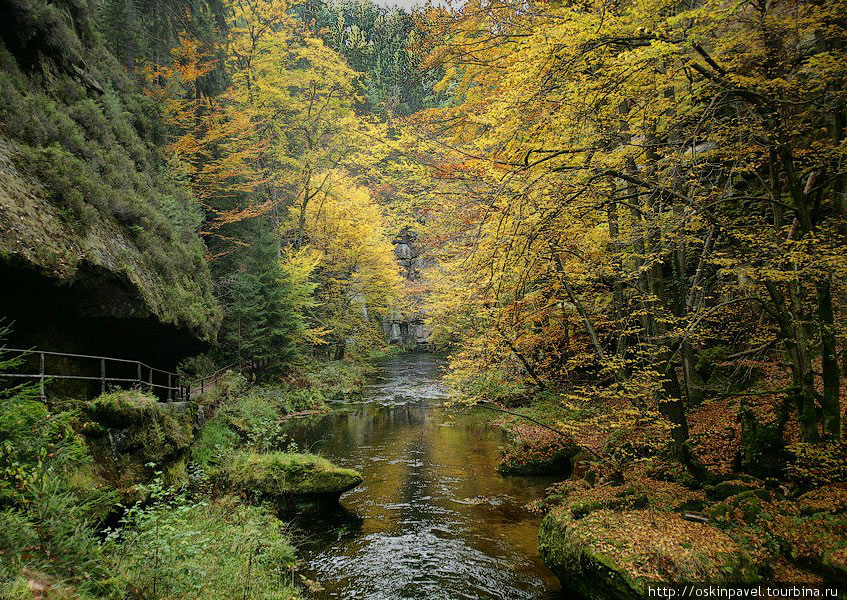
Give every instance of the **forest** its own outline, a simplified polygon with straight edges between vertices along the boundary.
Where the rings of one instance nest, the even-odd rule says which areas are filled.
[[[843,0],[480,0],[399,8],[362,0],[0,0],[0,393],[0,598],[347,598],[647,598],[661,584],[828,587],[844,593],[847,570],[847,192],[847,2]],[[492,575],[445,585],[441,572],[478,573],[506,550],[488,551],[456,529],[446,534],[481,553],[433,554],[440,568],[427,570],[412,541],[380,556],[389,574],[406,554],[419,573],[380,591],[321,571],[314,524],[329,513],[345,520],[327,535],[353,544],[351,574],[369,557],[370,506],[404,506],[387,490],[404,489],[402,501],[498,523],[515,517],[533,533],[528,546],[506,528],[498,541],[535,570],[507,585]],[[394,462],[412,465],[404,475],[372,470],[406,439],[398,410],[410,403],[420,407],[426,459],[409,450]],[[47,376],[42,350],[138,362],[138,372],[106,379],[105,368],[58,361]],[[427,467],[469,481],[479,464],[492,473],[461,493],[409,491]],[[155,369],[169,374],[165,398],[153,383]],[[449,431],[483,432],[460,443]],[[437,420],[446,432],[433,434],[426,419]],[[392,427],[382,447],[374,433]]]

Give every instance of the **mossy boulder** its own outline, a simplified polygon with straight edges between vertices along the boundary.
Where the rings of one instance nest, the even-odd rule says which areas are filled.
[[[250,493],[256,493],[283,502],[299,496],[337,498],[343,493],[356,487],[362,483],[363,479],[357,471],[339,467],[324,458],[310,454],[299,454],[279,452],[260,454],[249,452],[236,452],[231,457],[223,472],[225,478],[233,488]]]
[[[720,501],[742,493],[742,492],[764,490],[765,486],[764,482],[753,478],[745,477],[738,478],[719,482],[712,486],[708,486],[705,490],[709,498]]]
[[[508,444],[502,449],[497,469],[501,475],[570,475],[573,468],[572,458],[580,452],[580,448],[573,440],[541,427],[520,425],[513,428],[512,437]]]
[[[827,485],[805,493],[798,498],[797,502],[801,513],[805,515],[810,515],[816,513],[826,512],[834,514],[841,513],[847,513],[847,484],[843,483]]]
[[[847,583],[847,542],[825,554],[822,561],[823,570],[826,575],[834,581],[843,583]]]
[[[845,566],[845,540],[847,540],[847,516],[822,512],[806,516],[798,515],[775,515],[774,521],[768,524],[769,530],[795,564],[821,572],[830,577],[837,576]]]
[[[768,510],[769,493],[765,490],[759,489],[751,489],[730,497],[721,502],[717,502],[708,508],[707,513],[714,522],[720,526],[728,527],[743,524],[755,524],[761,521],[769,521],[773,519],[773,515]]]
[[[648,585],[652,583],[689,581],[732,582],[754,582],[759,578],[752,560],[739,544],[722,531],[708,525],[687,521],[675,514],[642,510],[615,511],[599,510],[577,520],[564,507],[547,515],[542,522],[539,534],[539,550],[544,561],[561,581],[586,597],[598,597],[628,600],[648,597]]]
[[[185,481],[185,468],[189,449],[194,439],[195,407],[190,403],[161,404],[155,397],[136,390],[128,390],[103,395],[86,404],[86,413],[92,422],[82,429],[88,438],[102,475],[122,490],[146,481],[151,474],[148,463],[154,463],[162,469],[167,483],[176,484]]]
[[[595,511],[607,509],[612,510],[641,509],[648,507],[649,499],[647,495],[642,493],[638,493],[635,489],[630,487],[621,489],[612,496],[601,496],[593,500],[586,500],[573,502],[570,506],[571,516],[575,519],[580,519]]]

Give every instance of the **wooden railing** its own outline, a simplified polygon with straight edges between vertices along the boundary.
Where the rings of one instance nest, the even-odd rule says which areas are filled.
[[[99,382],[100,393],[106,393],[107,384],[118,384],[122,387],[136,386],[140,389],[155,394],[162,401],[187,401],[213,388],[229,370],[250,371],[267,366],[268,360],[251,360],[226,366],[212,374],[182,385],[181,376],[177,373],[152,367],[140,361],[101,356],[43,351],[34,349],[19,349],[2,347],[0,351],[0,355],[6,353],[16,353],[23,359],[38,359],[38,368],[28,373],[0,373],[0,378],[37,379],[42,400],[46,397],[46,385],[48,381],[59,380],[67,380],[87,382]],[[70,369],[49,365],[50,358],[66,360],[70,359],[77,363],[78,368],[76,372],[96,372],[99,366],[99,375],[70,374]],[[116,367],[120,372],[115,375]]]

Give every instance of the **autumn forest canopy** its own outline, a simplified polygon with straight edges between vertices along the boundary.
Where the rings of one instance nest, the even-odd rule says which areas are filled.
[[[135,288],[152,316],[202,340],[203,352],[180,363],[186,379],[246,360],[270,364],[273,377],[295,387],[306,380],[339,385],[339,369],[361,369],[386,349],[393,328],[415,324],[426,330],[426,347],[446,356],[445,379],[456,407],[489,406],[494,417],[515,418],[504,460],[544,460],[571,447],[585,477],[553,491],[542,530],[542,555],[558,576],[584,549],[558,547],[553,527],[580,528],[604,511],[658,510],[669,485],[696,491],[697,512],[749,557],[722,572],[727,580],[847,578],[847,444],[844,440],[847,343],[847,0],[469,0],[461,6],[382,7],[369,0],[1,0],[8,21],[0,27],[0,168],[38,184],[48,217],[21,217],[0,242],[1,253],[68,281],[85,263],[118,273]],[[638,577],[704,581],[721,571],[707,560],[676,561],[685,550],[670,543],[673,568],[653,556]],[[0,453],[7,475],[57,434],[41,439]],[[830,516],[810,524],[799,499],[812,492]],[[70,240],[61,251],[27,242],[27,227],[45,238]],[[0,408],[0,432],[23,434],[27,426]],[[14,473],[0,490],[0,505],[27,485]],[[263,436],[230,415],[229,427],[253,443]],[[742,487],[724,498],[713,491],[729,481]]]

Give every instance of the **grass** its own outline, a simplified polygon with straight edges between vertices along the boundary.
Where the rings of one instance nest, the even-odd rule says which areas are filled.
[[[291,582],[290,568],[295,564],[295,553],[284,523],[264,508],[245,505],[235,498],[226,496],[213,501],[185,504],[177,502],[162,502],[154,509],[132,517],[110,557],[115,572],[126,584],[132,598],[157,598],[163,600],[190,598],[198,600],[228,598],[279,600],[299,597]]]

